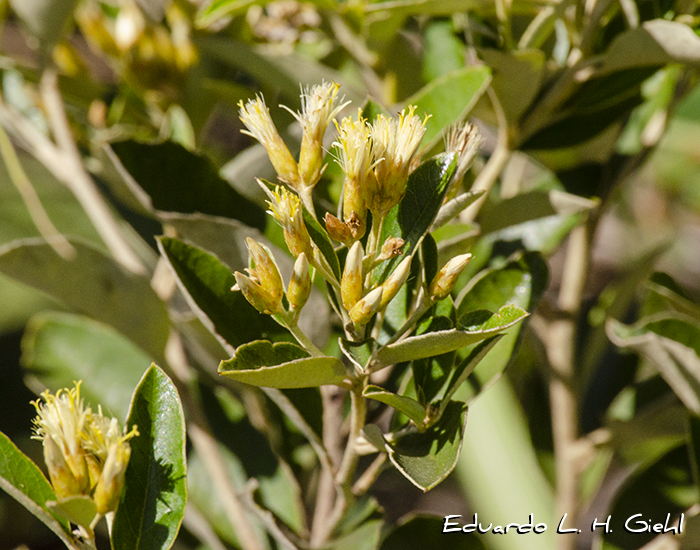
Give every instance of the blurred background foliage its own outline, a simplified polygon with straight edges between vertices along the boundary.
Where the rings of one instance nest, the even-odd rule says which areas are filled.
[[[424,154],[443,149],[442,129],[468,114],[486,137],[480,155],[462,186],[489,191],[487,198],[433,233],[441,260],[469,250],[476,256],[459,285],[515,297],[520,284],[545,287],[544,258],[549,266],[549,282],[536,312],[523,330],[511,333],[479,368],[482,382],[498,381],[472,405],[456,475],[425,496],[392,470],[381,475],[372,493],[384,509],[386,524],[382,532],[373,507],[346,525],[348,547],[391,549],[436,545],[459,548],[641,548],[657,535],[625,533],[620,522],[635,512],[658,522],[685,512],[685,536],[670,539],[669,548],[700,548],[698,477],[700,368],[700,88],[696,85],[700,57],[700,14],[695,0],[318,0],[313,2],[233,0],[0,0],[0,152],[0,428],[33,458],[41,453],[30,439],[31,399],[44,387],[59,388],[82,376],[86,395],[124,417],[130,393],[151,359],[161,360],[170,321],[131,278],[114,275],[110,258],[155,280],[163,276],[154,235],[177,235],[216,254],[232,270],[247,265],[243,237],[263,234],[272,243],[281,243],[281,232],[264,217],[264,200],[252,177],[275,177],[263,149],[241,134],[236,105],[262,92],[271,108],[280,103],[299,109],[299,86],[334,80],[355,110],[369,98],[392,113],[409,103],[431,114]],[[231,393],[207,381],[209,415],[229,420],[216,425],[237,487],[256,476],[266,505],[295,530],[303,531],[305,508],[288,476],[312,485],[309,451],[302,438],[259,394],[237,388]],[[191,507],[176,548],[236,548],[238,543],[218,502],[212,500],[203,462],[191,455],[189,474]],[[528,513],[550,525],[546,535],[434,538],[442,522],[419,514],[474,514],[487,523],[527,522]],[[55,548],[58,541],[4,493],[0,497],[0,548]],[[226,357],[177,291],[167,305],[194,361],[206,365]],[[343,173],[331,161],[319,188],[319,207],[331,210],[340,194]],[[333,349],[337,328],[325,323],[325,303],[305,320],[315,342]],[[48,236],[69,257],[54,233],[71,236],[80,261],[67,271],[58,253],[31,248]],[[103,227],[78,184],[86,179],[95,183],[114,228]],[[288,111],[270,109],[290,148],[299,147],[300,136]],[[68,139],[52,116],[52,90],[61,92]],[[583,532],[577,536],[552,533],[564,511]],[[613,514],[613,533],[590,532],[590,522]],[[123,257],[108,238],[115,229],[130,251]],[[480,392],[474,384],[462,390],[467,398]],[[291,257],[279,266],[290,271]]]

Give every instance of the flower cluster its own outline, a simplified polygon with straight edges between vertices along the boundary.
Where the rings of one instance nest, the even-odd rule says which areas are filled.
[[[336,159],[344,174],[342,220],[330,213],[325,214],[327,236],[348,248],[342,273],[333,270],[328,260],[328,252],[322,253],[310,235],[305,219],[314,225],[314,236],[323,231],[316,222],[311,192],[324,171],[322,142],[328,125],[347,103],[337,100],[338,84],[325,83],[302,91],[302,113],[293,113],[304,131],[298,163],[279,135],[263,98],[259,96],[240,107],[240,118],[246,127],[243,132],[255,138],[264,146],[281,182],[286,183],[293,191],[258,181],[268,197],[269,213],[281,226],[288,249],[296,259],[294,273],[286,292],[272,252],[261,243],[247,239],[251,262],[246,274],[239,272],[234,273],[237,284],[232,289],[240,291],[255,308],[290,328],[296,324],[300,310],[308,300],[311,284],[309,266],[313,267],[330,284],[346,329],[360,335],[375,314],[384,310],[409,278],[413,256],[408,254],[382,282],[369,275],[381,263],[403,253],[404,240],[392,236],[381,242],[381,226],[388,212],[401,201],[405,193],[409,175],[418,160],[420,144],[426,131],[427,114],[422,120],[415,112],[416,107],[410,105],[396,117],[380,115],[370,123],[359,110],[356,118],[348,117],[334,123],[338,133],[335,143]],[[424,300],[431,303],[447,298],[470,258],[468,254],[449,261],[432,281],[424,281]],[[453,129],[446,148],[457,155],[460,180],[471,163],[480,140],[477,129],[467,123]],[[368,229],[368,211],[372,214],[371,232],[365,242],[361,242]]]
[[[127,433],[121,430],[117,419],[104,417],[101,408],[94,414],[90,407],[86,407],[80,395],[80,381],[73,388],[60,390],[54,395],[47,390],[41,394],[41,399],[32,402],[38,414],[34,421],[35,438],[43,442],[45,460],[53,488],[60,502],[70,497],[82,495],[92,497],[99,515],[103,515],[116,509],[118,503],[131,450],[128,441],[139,433],[135,426]]]

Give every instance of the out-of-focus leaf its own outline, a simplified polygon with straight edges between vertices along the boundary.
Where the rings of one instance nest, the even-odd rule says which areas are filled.
[[[128,337],[155,358],[162,357],[168,336],[169,320],[164,305],[151,288],[148,279],[128,272],[114,260],[92,246],[76,241],[70,241],[77,253],[76,258],[70,261],[64,260],[42,239],[27,239],[8,244],[0,248],[0,272],[42,291],[57,299],[77,311],[112,326]]]
[[[426,409],[418,402],[413,399],[395,394],[377,386],[369,385],[364,389],[363,394],[366,397],[381,402],[390,406],[409,417],[417,426],[422,428],[423,423],[427,415]]]
[[[480,309],[496,308],[503,304],[513,304],[527,311],[534,311],[547,285],[548,279],[547,265],[537,253],[526,253],[521,257],[510,262],[499,269],[487,270],[471,281],[457,300],[457,314],[459,319],[467,312]],[[499,377],[509,362],[517,341],[522,325],[517,323],[512,329],[508,330],[495,346],[493,350],[484,357],[457,394],[458,398],[470,401]],[[473,348],[469,347],[458,351],[459,357],[467,357]]]
[[[391,115],[384,107],[373,99],[369,98],[366,102],[363,108],[362,113],[362,117],[366,119],[371,122],[375,120],[380,114],[387,117]]]
[[[379,543],[381,530],[383,523],[380,519],[373,518],[356,527],[348,533],[332,541],[328,544],[323,546],[321,550],[377,550]]]
[[[511,522],[527,522],[529,514],[533,514],[535,523],[545,522],[550,528],[541,535],[520,535],[512,537],[500,535],[485,535],[482,539],[491,550],[540,550],[553,547],[556,538],[568,535],[556,535],[556,530],[551,527],[557,525],[560,518],[554,518],[553,490],[542,471],[528,431],[526,416],[508,382],[507,378],[503,377],[470,406],[468,423],[465,433],[461,456],[456,471],[464,492],[480,519],[484,518],[495,525],[505,525]],[[466,391],[457,391],[457,399]],[[496,353],[496,348],[489,355]]]
[[[617,104],[598,106],[579,112],[575,111],[568,116],[556,121],[537,131],[534,135],[527,137],[519,148],[527,150],[556,149],[574,146],[590,140],[604,131],[641,103],[642,99],[637,89],[637,93],[624,99]]]
[[[53,45],[59,41],[68,24],[78,0],[10,0],[11,6],[33,36],[39,39],[48,53]]]
[[[415,15],[419,14],[440,15],[450,15],[456,12],[461,12],[471,10],[477,10],[481,13],[490,9],[493,10],[493,3],[485,0],[404,0],[402,1],[390,0],[383,1],[370,3],[366,8],[366,12],[370,14],[377,12],[387,12],[392,15]]]
[[[700,39],[688,25],[663,19],[655,19],[645,22],[635,29],[631,29],[621,34],[615,38],[605,54],[601,72],[613,72],[632,67],[649,66],[659,66],[674,62],[700,66]]]
[[[423,280],[429,285],[433,280],[438,271],[438,253],[437,244],[434,238],[428,233],[421,244],[421,255],[423,263],[424,272],[424,276]]]
[[[507,119],[513,123],[517,123],[521,115],[525,112],[540,90],[544,74],[545,60],[544,51],[537,49],[518,50],[507,53],[492,49],[483,49],[478,52],[493,72],[493,78],[491,83],[497,95]]]
[[[290,468],[272,450],[268,438],[251,424],[243,404],[222,388],[210,389],[201,384],[200,388],[203,408],[214,436],[219,443],[219,449],[231,482],[236,491],[245,492],[247,483],[254,478],[258,484],[256,499],[290,528],[301,535],[305,532],[303,507],[300,501],[300,490]],[[206,468],[207,461],[199,454],[191,451],[190,456],[195,461],[188,459],[188,484],[190,500],[209,517],[210,512],[215,513],[218,519],[214,525],[216,529],[226,536],[228,542],[238,544],[226,515],[222,502],[218,497],[219,491]],[[265,540],[265,533],[261,531],[258,518],[249,514],[255,530],[262,535],[261,540]]]
[[[409,177],[405,195],[401,202],[389,212],[382,226],[381,243],[390,237],[402,238],[405,242],[403,250],[404,255],[412,254],[415,247],[419,244],[431,225],[441,206],[456,166],[456,158],[454,154],[442,154],[421,164]],[[375,281],[382,282],[402,259],[398,256],[386,261],[374,270]]]
[[[185,447],[186,443],[184,415],[176,388],[167,375],[153,363],[142,378],[133,395],[127,423],[128,429],[138,427],[139,435],[130,440],[131,455],[125,475],[124,486],[114,520],[112,532],[112,549],[117,550],[167,550],[173,543],[177,535],[184,515],[187,499]]]
[[[379,550],[406,550],[410,548],[441,548],[446,546],[445,533],[443,535],[444,517],[420,514],[401,522],[397,527],[388,533],[382,542]],[[450,550],[487,550],[487,548],[475,533],[460,533],[456,536],[450,538],[449,546]]]
[[[516,324],[524,319],[529,313],[516,306],[508,305],[503,307],[495,314],[483,309],[479,314],[478,318],[465,315],[460,318],[460,322],[466,323],[463,330],[456,329],[433,332],[407,338],[397,343],[383,347],[377,354],[377,363],[384,365],[396,364],[400,362],[439,355],[477,343],[506,329]]]
[[[621,347],[630,348],[641,354],[652,363],[688,409],[696,415],[700,414],[700,327],[689,318],[677,314],[663,317],[655,316],[642,320],[636,325],[630,327],[611,319],[607,326],[608,335],[613,343]]]
[[[253,306],[249,304],[241,292],[230,291],[236,281],[231,271],[213,256],[181,241],[169,238],[161,238],[158,242],[163,256],[167,259],[181,286],[201,320],[209,329],[231,346],[235,347],[261,337],[273,338],[288,335],[287,331],[269,317],[258,312]]]
[[[263,387],[280,388],[305,388],[329,384],[342,385],[346,375],[342,362],[333,357],[310,357],[308,353],[297,345],[285,342],[274,344],[268,341],[259,340],[239,346],[234,357],[220,364],[219,373],[237,381]]]
[[[423,77],[425,82],[430,82],[448,73],[464,67],[465,63],[463,50],[465,45],[455,36],[453,21],[445,20],[433,20],[427,26],[424,32]]]
[[[107,411],[121,420],[125,419],[133,390],[152,361],[150,357],[122,335],[110,327],[86,317],[67,313],[47,312],[35,316],[28,325],[22,341],[22,364],[47,387],[54,391],[72,385],[74,380],[82,380],[81,393],[87,402],[101,405]]]
[[[131,189],[146,208],[152,208],[159,211],[186,213],[200,213],[237,219],[253,227],[264,230],[266,223],[265,211],[241,195],[219,176],[212,162],[204,157],[186,149],[181,145],[171,142],[152,144],[130,140],[112,143],[112,149],[134,181],[126,181],[133,186],[135,182],[141,189]]]
[[[364,104],[365,94],[350,84],[341,73],[299,54],[279,55],[271,54],[244,43],[235,41],[223,36],[207,36],[198,38],[195,43],[203,54],[244,72],[265,87],[280,91],[285,97],[290,108],[296,108],[300,105],[299,84],[310,85],[319,84],[324,80],[342,84],[342,94],[356,106]]]
[[[623,527],[627,519],[636,514],[642,514],[629,522],[629,526],[636,529],[650,524],[663,523],[669,518],[669,525],[698,500],[697,492],[693,482],[687,449],[682,445],[668,453],[648,469],[635,471],[618,492],[609,512],[612,517],[609,532],[605,533],[601,530],[596,530],[596,534],[603,537],[606,542],[621,550],[638,550],[659,535],[649,530],[638,532],[631,532]],[[634,522],[640,519],[641,525]]]
[[[651,306],[651,297],[647,298],[645,305],[646,313],[651,314],[661,311],[663,307],[670,308],[682,314],[688,315],[700,323],[700,307],[688,299],[681,287],[668,275],[664,273],[657,272],[652,275],[646,285],[652,295],[656,297],[661,302],[655,306]]]
[[[589,211],[597,206],[598,202],[557,190],[549,191],[534,191],[520,194],[495,204],[488,203],[483,206],[479,219],[481,229],[483,234],[491,233],[505,228],[541,218],[552,216],[570,216]]]
[[[423,140],[423,144],[430,144],[440,140],[442,134],[448,126],[464,118],[485,91],[491,79],[491,70],[485,66],[470,66],[448,74],[431,82],[406,101],[406,105],[416,105],[416,114],[420,115],[424,113],[432,115],[426,123],[426,130]]]
[[[451,473],[455,466],[461,449],[467,414],[467,409],[464,403],[453,401],[448,406],[439,422],[423,433],[407,434],[393,443],[386,445],[390,460],[405,477],[423,491],[427,491],[435,487]]]
[[[46,507],[46,501],[56,501],[56,496],[51,486],[35,463],[19,450],[6,435],[0,432],[0,487],[19,502],[53,531],[70,550],[78,550],[77,546],[73,543],[69,523],[62,518],[55,518]]]

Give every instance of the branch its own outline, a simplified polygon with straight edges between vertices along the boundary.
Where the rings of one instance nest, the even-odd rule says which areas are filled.
[[[98,191],[94,183],[83,166],[81,157],[73,137],[58,86],[58,78],[55,68],[47,67],[41,75],[40,90],[50,127],[56,141],[56,147],[44,138],[56,151],[48,153],[45,141],[35,143],[35,149],[41,149],[43,156],[52,158],[46,165],[58,179],[68,186],[78,200],[115,259],[125,267],[136,274],[145,274],[146,270],[143,264],[123,236],[105,201]],[[56,158],[60,159],[57,167]]]

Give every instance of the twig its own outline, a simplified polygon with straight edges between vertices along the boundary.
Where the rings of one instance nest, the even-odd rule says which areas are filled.
[[[246,484],[246,491],[240,494],[242,501],[246,508],[258,518],[260,522],[267,531],[275,540],[279,545],[279,547],[285,550],[298,550],[297,546],[293,544],[276,523],[274,516],[271,512],[260,507],[255,501],[252,494],[258,486],[257,480],[253,479]]]
[[[68,186],[78,200],[115,259],[132,272],[145,275],[146,270],[143,264],[124,238],[106,203],[83,166],[80,154],[73,137],[58,86],[58,78],[55,68],[47,67],[42,74],[40,85],[41,94],[51,130],[56,141],[58,155],[61,159],[61,165],[59,170],[51,163],[54,168],[52,171],[57,178]]]
[[[359,496],[365,493],[372,485],[376,480],[382,471],[382,468],[385,463],[387,458],[387,454],[381,451],[380,453],[355,483],[352,488],[352,494],[355,496]]]
[[[76,251],[64,236],[55,227],[43,206],[41,201],[22,166],[14,147],[2,124],[0,124],[0,155],[4,160],[10,178],[19,192],[35,225],[40,233],[61,257],[65,259],[71,259],[75,257]]]
[[[227,550],[225,545],[220,540],[207,520],[190,502],[186,508],[183,523],[186,528],[202,542],[212,550]]]
[[[554,446],[556,462],[556,486],[555,503],[557,518],[566,513],[575,521],[577,513],[578,501],[577,491],[578,479],[577,457],[575,451],[577,444],[577,402],[575,392],[573,388],[577,319],[581,307],[582,299],[590,258],[590,228],[587,222],[573,229],[569,239],[566,258],[558,301],[558,307],[565,316],[551,322],[545,341],[548,358],[553,371],[550,383],[550,400]],[[570,550],[574,548],[574,540],[569,537],[557,537],[557,546],[558,550]]]

